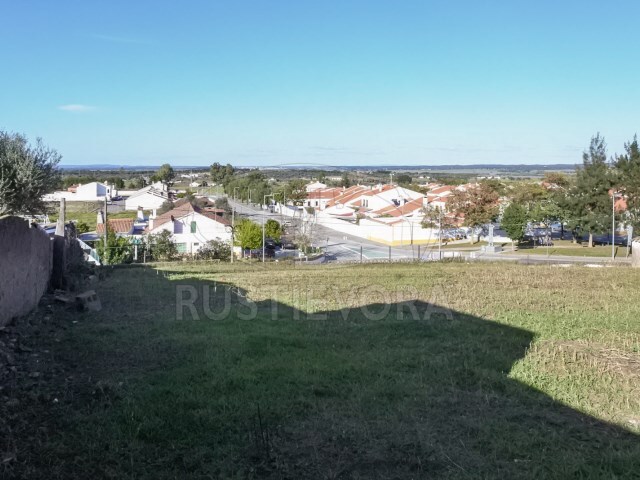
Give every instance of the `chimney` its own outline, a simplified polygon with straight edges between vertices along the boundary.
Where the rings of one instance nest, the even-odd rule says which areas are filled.
[[[139,206],[137,212],[137,221],[142,222],[145,220],[144,217],[143,207]]]
[[[154,228],[154,221],[157,217],[157,210],[154,208],[148,219],[148,229],[151,230]]]

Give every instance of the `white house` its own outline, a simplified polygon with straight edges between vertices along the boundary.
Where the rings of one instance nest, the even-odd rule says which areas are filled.
[[[394,208],[398,208],[409,203],[420,203],[424,198],[424,194],[395,185],[378,185],[372,189],[366,197],[363,197],[363,207],[370,209],[374,211],[384,209],[389,207]]]
[[[342,188],[322,188],[307,192],[307,197],[304,203],[305,206],[309,207],[313,207],[322,210],[326,208],[328,202],[338,197],[342,194],[343,190]]]
[[[150,218],[146,233],[151,234],[156,234],[165,230],[172,233],[172,239],[176,243],[179,253],[194,254],[206,243],[211,240],[218,240],[226,242],[231,242],[230,223],[217,212],[202,210],[187,202],[155,218]]]
[[[140,207],[146,210],[151,210],[160,208],[165,201],[169,200],[168,192],[164,190],[159,190],[153,187],[145,187],[125,199],[125,210],[136,210]]]
[[[110,200],[114,197],[118,196],[118,192],[114,185],[110,185],[105,183],[95,182],[91,182],[86,184],[70,187],[65,191],[58,191],[44,196],[44,201],[58,201],[63,198],[69,201],[82,201],[89,202],[104,201],[105,199]]]
[[[323,183],[319,182],[313,182],[308,184],[307,184],[305,188],[307,193],[313,192],[317,190],[327,189],[327,185]]]

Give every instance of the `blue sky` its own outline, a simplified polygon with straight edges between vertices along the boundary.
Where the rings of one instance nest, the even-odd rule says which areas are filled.
[[[577,163],[592,134],[600,131],[614,152],[640,128],[640,80],[638,23],[640,7],[639,1],[428,1],[321,0],[272,1],[16,1],[2,0],[0,100],[0,129],[22,132],[32,138],[39,136],[63,155],[65,164],[105,163],[139,165],[205,165],[216,161],[241,165],[271,165],[302,162],[333,165],[384,164]]]

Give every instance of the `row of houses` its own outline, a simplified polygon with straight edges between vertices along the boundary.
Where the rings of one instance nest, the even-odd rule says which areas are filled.
[[[99,241],[105,232],[105,225],[116,234],[134,240],[140,240],[150,235],[154,235],[168,230],[180,254],[195,254],[203,245],[212,240],[231,242],[231,234],[230,223],[223,215],[223,211],[219,209],[208,207],[201,208],[193,205],[186,200],[179,200],[173,209],[158,216],[155,209],[148,217],[144,217],[143,208],[139,206],[137,217],[126,219],[107,219],[106,225],[102,213],[98,212],[96,232],[81,235],[81,239],[87,243]]]
[[[448,204],[455,191],[464,191],[470,188],[474,188],[476,184],[471,184],[456,186],[433,184],[426,184],[422,186],[429,191],[425,194],[393,184],[370,186],[357,185],[347,188],[328,188],[324,185],[319,183],[307,185],[307,197],[304,203],[305,207],[312,207],[329,215],[344,218],[366,217],[375,218],[423,217],[425,209],[438,209],[444,212],[449,212]]]
[[[158,209],[165,202],[172,199],[172,195],[167,186],[161,182],[157,182],[144,187],[138,190],[130,191],[123,190],[119,191],[115,186],[107,183],[95,182],[91,182],[86,184],[73,185],[62,191],[56,191],[50,194],[44,195],[44,200],[50,202],[57,202],[63,199],[69,202],[96,202],[122,200],[124,198],[124,209],[134,211],[141,207],[146,210]]]

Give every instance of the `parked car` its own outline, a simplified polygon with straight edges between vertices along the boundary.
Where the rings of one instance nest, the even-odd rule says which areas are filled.
[[[245,250],[245,258],[262,259],[263,251],[261,247],[257,249]],[[268,249],[265,244],[264,254],[266,258],[275,258],[275,249],[269,248]]]
[[[286,250],[292,250],[296,249],[296,245],[291,241],[287,241],[289,240],[282,242],[282,248]]]

